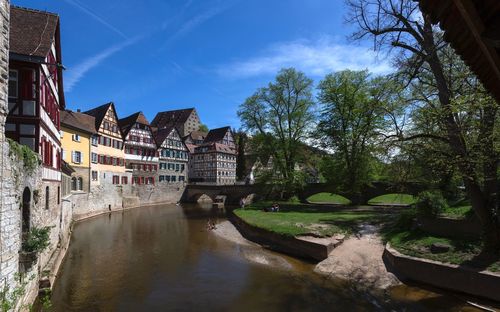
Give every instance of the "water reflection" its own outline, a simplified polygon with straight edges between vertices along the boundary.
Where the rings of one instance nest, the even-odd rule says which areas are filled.
[[[263,252],[243,247],[220,238],[206,231],[207,218],[221,218],[220,212],[214,211],[210,207],[165,205],[137,209],[95,218],[76,225],[68,254],[53,292],[53,311],[287,311],[424,311],[431,307],[412,302],[375,298],[365,293],[356,291],[342,283],[334,283],[312,273],[312,264],[284,257],[294,269],[282,270],[249,262],[241,255],[251,252]],[[462,308],[454,306],[453,311],[458,311]]]

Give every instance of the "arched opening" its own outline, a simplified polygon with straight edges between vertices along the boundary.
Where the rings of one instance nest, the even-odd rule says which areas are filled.
[[[45,192],[45,209],[48,210],[49,208],[50,201],[49,200],[49,188],[47,185]]]
[[[327,192],[321,192],[313,195],[309,196],[306,200],[311,203],[326,204],[330,204],[347,205],[351,203],[351,201],[347,198],[338,194],[331,193]]]
[[[77,186],[78,186],[77,190],[82,191],[83,189],[83,181],[82,177],[78,177],[78,179]]]
[[[23,239],[27,236],[23,234],[27,233],[26,234],[30,231],[30,221],[31,199],[31,192],[29,188],[25,187],[22,198],[23,198],[22,205],[22,229]]]
[[[213,203],[213,199],[209,196],[206,194],[201,194],[197,199],[197,203],[211,203],[209,204]]]

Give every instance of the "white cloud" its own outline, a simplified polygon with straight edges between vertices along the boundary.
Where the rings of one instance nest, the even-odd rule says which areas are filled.
[[[357,70],[367,69],[371,72],[377,74],[389,73],[393,70],[388,61],[378,61],[376,52],[364,47],[338,43],[330,37],[324,37],[318,41],[304,40],[300,40],[275,44],[268,48],[259,55],[246,60],[238,60],[219,66],[217,69],[218,74],[226,77],[235,78],[245,78],[263,75],[276,74],[281,68],[290,67],[294,67],[312,76],[323,76],[332,72],[346,69]]]
[[[107,28],[114,32],[125,39],[129,38],[121,31],[114,26],[112,25],[97,14],[83,4],[81,3],[77,0],[63,0],[66,2],[72,5],[86,14],[103,25]]]
[[[65,78],[65,91],[70,92],[73,88],[85,75],[89,71],[114,54],[135,43],[139,41],[143,37],[136,37],[112,46],[86,59],[82,62],[72,68],[68,68]]]

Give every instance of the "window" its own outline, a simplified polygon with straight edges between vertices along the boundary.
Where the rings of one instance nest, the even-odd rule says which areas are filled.
[[[92,163],[97,163],[98,161],[98,155],[95,153],[91,153],[91,159]]]
[[[49,208],[49,201],[50,203],[49,198],[49,188],[47,185],[45,192],[45,209],[48,210]]]
[[[179,182],[184,182],[185,181],[185,177],[183,176],[179,176]]]
[[[82,161],[82,153],[79,151],[73,151],[72,154],[72,162],[76,164],[80,164]]]
[[[81,191],[83,190],[83,179],[82,177],[78,177],[77,181],[78,183],[77,182],[78,186],[78,190]]]
[[[80,135],[78,134],[73,134],[72,139],[73,137],[73,141],[80,142],[81,142]]]
[[[112,183],[115,184],[119,184],[120,180],[119,182],[120,177],[116,175],[115,174],[112,178]]]
[[[122,176],[121,180],[122,178],[122,184],[126,185],[127,183],[128,185],[128,177],[124,176]]]
[[[98,171],[92,171],[91,176],[92,174],[92,181],[98,181]]]
[[[8,97],[13,99],[17,99],[18,97],[18,71],[16,70],[9,70],[9,76],[8,93]]]
[[[92,136],[91,140],[91,144],[95,146],[97,146],[99,142],[99,137],[94,135],[95,136]]]

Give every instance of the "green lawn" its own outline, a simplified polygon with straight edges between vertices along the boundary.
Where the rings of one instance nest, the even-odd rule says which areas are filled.
[[[236,209],[234,213],[251,225],[289,236],[293,236],[309,234],[325,237],[340,233],[348,234],[354,231],[357,225],[361,222],[375,222],[381,219],[381,215],[369,213],[328,211],[323,209],[308,207],[302,207],[298,205],[291,207],[283,207],[282,204],[280,212],[265,212],[261,210],[256,210],[255,206],[250,209]]]
[[[391,246],[403,254],[416,257],[434,260],[446,263],[457,264],[465,264],[482,269],[488,269],[489,271],[500,272],[500,257],[496,257],[476,258],[480,255],[482,245],[480,241],[469,241],[461,239],[456,239],[433,236],[420,231],[397,231],[386,234],[386,239],[390,242]],[[434,254],[430,252],[430,246],[434,243],[442,243],[452,246],[448,252],[439,254]]]
[[[473,215],[472,206],[470,205],[464,205],[462,206],[446,207],[441,213],[442,216],[453,218],[462,219],[467,218]]]
[[[368,201],[368,204],[373,205],[395,204],[408,205],[414,204],[416,201],[415,197],[411,195],[407,194],[402,194],[395,193],[391,194],[387,194],[376,197]]]
[[[311,196],[307,198],[307,201],[313,203],[323,203],[336,204],[340,204],[347,205],[351,203],[352,202],[348,199],[340,195],[326,192],[321,192],[323,193],[318,193]]]

